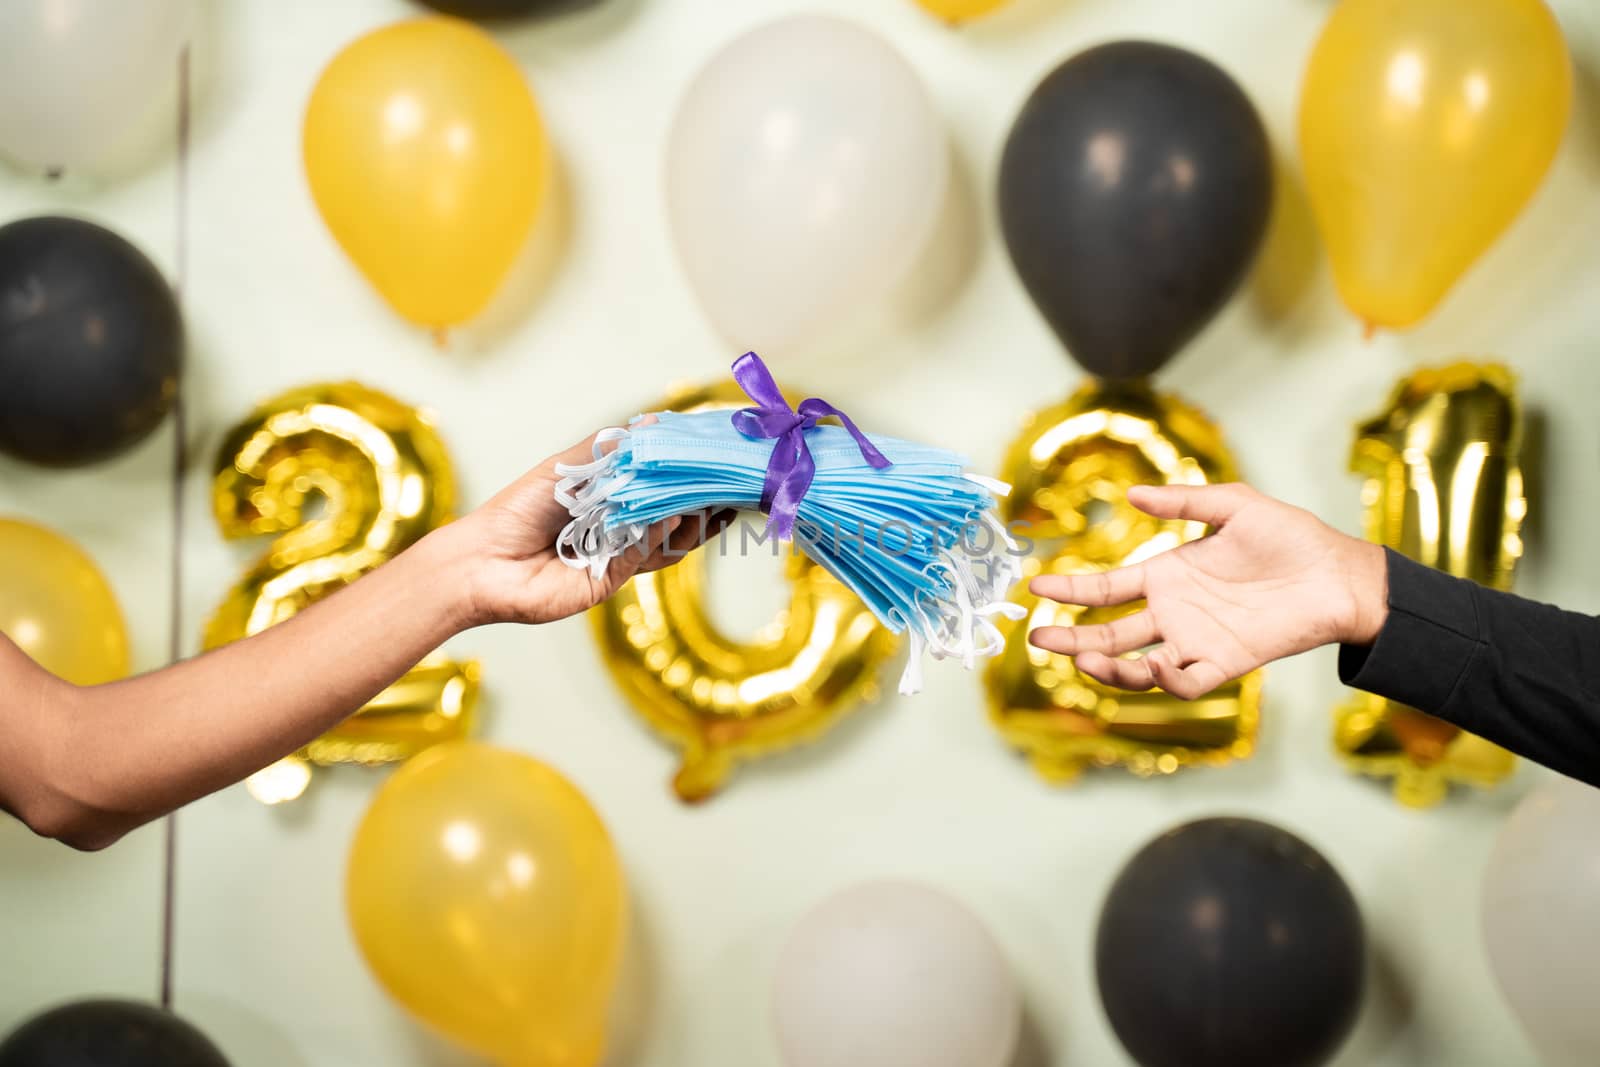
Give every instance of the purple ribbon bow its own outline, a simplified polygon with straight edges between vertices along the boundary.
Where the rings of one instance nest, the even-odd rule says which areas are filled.
[[[732,367],[734,379],[757,406],[738,410],[732,417],[733,426],[748,438],[777,439],[766,472],[760,508],[768,513],[767,530],[781,539],[791,539],[799,507],[815,476],[815,461],[803,436],[824,416],[837,416],[851,435],[868,463],[879,470],[892,465],[843,411],[818,398],[804,399],[796,410],[791,409],[761,358],[752,351],[739,358]]]

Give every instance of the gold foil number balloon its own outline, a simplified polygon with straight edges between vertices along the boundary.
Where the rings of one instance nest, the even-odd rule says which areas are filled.
[[[447,453],[428,416],[386,395],[353,382],[300,387],[267,401],[229,433],[218,453],[213,484],[213,510],[224,537],[231,539],[276,535],[271,548],[228,593],[205,629],[204,644],[207,650],[262,631],[379,566],[452,517],[455,487]],[[310,764],[356,763],[373,764],[403,760],[432,745],[465,736],[472,726],[479,685],[478,664],[454,662],[435,652],[350,719],[297,754],[254,774],[246,784],[259,801],[274,803],[299,797],[310,779]]]
[[[1382,414],[1358,426],[1350,468],[1364,477],[1365,536],[1429,566],[1503,590],[1509,589],[1522,546],[1520,531],[1527,510],[1521,466],[1522,416],[1513,375],[1501,365],[1463,363],[1416,373],[1399,382]],[[1350,766],[1363,773],[1394,779],[1395,797],[1411,807],[1429,806],[1443,799],[1453,781],[1488,788],[1508,776],[1515,758],[1502,748],[1421,712],[1370,694],[1359,694],[1338,711],[1334,744]]]
[[[594,1067],[602,1061],[606,1015],[625,937],[627,895],[619,859],[602,820],[580,791],[552,768],[519,753],[465,741],[436,747],[405,764],[378,790],[352,841],[346,880],[346,905],[354,939],[378,981],[410,1014],[503,1067]]]
[[[1561,28],[1543,0],[1344,0],[1336,5],[1313,52],[1302,89],[1299,132],[1310,197],[1344,301],[1370,326],[1404,328],[1421,320],[1512,222],[1539,185],[1564,136],[1573,93],[1573,74]]]
[[[1139,484],[1204,484],[1233,480],[1233,461],[1216,427],[1203,414],[1172,396],[1155,394],[1144,384],[1114,386],[1091,381],[1063,403],[1035,414],[1007,457],[1001,477],[1015,487],[1003,505],[1012,527],[1035,541],[1040,550],[1025,569],[1061,573],[1102,570],[1135,562],[1204,535],[1203,523],[1150,518],[1126,503],[1127,488]],[[1185,702],[1156,689],[1138,694],[1117,690],[1079,673],[1071,659],[1030,646],[1026,634],[1036,626],[1102,622],[1142,609],[1143,601],[1114,608],[1086,608],[1043,600],[1023,591],[1017,599],[1030,613],[1007,632],[1006,648],[985,673],[991,722],[1007,741],[1028,755],[1036,772],[1051,782],[1075,779],[1085,765],[1122,765],[1139,775],[1170,773],[1187,764],[1225,762],[1251,754],[1260,720],[1260,671],[1225,685],[1201,701]]]
[[[78,546],[48,529],[20,520],[0,519],[0,630],[45,669],[77,685],[97,685],[123,678],[129,673],[129,652],[125,624],[113,591],[92,560]]]
[[[895,653],[899,644],[852,592],[803,555],[788,553],[785,573],[792,593],[788,607],[751,641],[737,641],[718,631],[706,607],[707,552],[691,554],[667,569],[637,576],[590,614],[604,663],[640,715],[657,731],[682,749],[682,766],[672,782],[675,793],[684,801],[704,801],[720,788],[738,761],[760,756],[820,735],[862,700],[876,695],[878,671]],[[670,398],[658,407],[682,412],[747,406],[749,400],[732,381]]]

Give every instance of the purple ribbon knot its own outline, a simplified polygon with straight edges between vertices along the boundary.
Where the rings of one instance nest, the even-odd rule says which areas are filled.
[[[804,434],[815,427],[821,417],[837,416],[859,447],[866,462],[880,470],[892,465],[843,411],[818,398],[804,399],[796,410],[790,407],[761,358],[752,351],[740,357],[732,367],[735,380],[757,406],[737,410],[732,417],[733,426],[744,436],[759,439],[777,439],[766,472],[760,507],[768,514],[767,530],[783,540],[791,539],[799,506],[814,480],[816,466]]]

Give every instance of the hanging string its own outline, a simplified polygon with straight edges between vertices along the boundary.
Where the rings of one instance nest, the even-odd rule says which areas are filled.
[[[168,657],[174,663],[181,659],[183,640],[182,609],[182,552],[184,521],[183,501],[187,467],[184,380],[187,370],[181,370],[173,407],[174,429],[172,496],[172,537]],[[191,110],[190,45],[186,43],[179,55],[177,71],[178,87],[174,291],[181,310],[183,306],[187,276],[188,244],[188,189]],[[173,968],[175,925],[175,893],[177,816],[175,812],[164,818],[163,880],[159,1003],[170,1011],[173,1003]]]

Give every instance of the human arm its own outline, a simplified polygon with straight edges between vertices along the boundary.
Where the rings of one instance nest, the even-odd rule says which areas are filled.
[[[1346,683],[1421,710],[1571,777],[1600,787],[1600,619],[1497,591],[1438,571],[1388,550],[1388,618],[1371,645],[1345,644],[1340,648],[1339,673]]]
[[[139,825],[242,778],[311,741],[367,702],[455,632],[489,622],[545,622],[578,613],[606,598],[634,573],[666,564],[715,530],[692,516],[655,527],[644,549],[617,559],[599,581],[559,560],[553,545],[568,516],[554,498],[555,464],[590,460],[592,439],[547,460],[472,514],[435,531],[383,566],[283,623],[216,651],[136,678],[96,687],[75,687],[41,669],[6,638],[0,636],[0,805],[40,833],[82,848],[100,848]]]
[[[1075,656],[1080,670],[1108,684],[1131,689],[1160,688],[1189,700],[1273,660],[1333,642],[1341,645],[1340,673],[1347,683],[1414,707],[1572,776],[1600,785],[1600,620],[1543,605],[1432,570],[1380,547],[1339,533],[1304,511],[1240,485],[1141,487],[1130,490],[1130,502],[1152,516],[1203,521],[1216,533],[1131,566],[1102,574],[1036,577],[1033,592],[1070,604],[1111,605],[1146,598],[1145,610],[1104,625],[1039,628],[1030,638],[1040,648]],[[1148,646],[1156,646],[1138,659],[1116,658]]]

